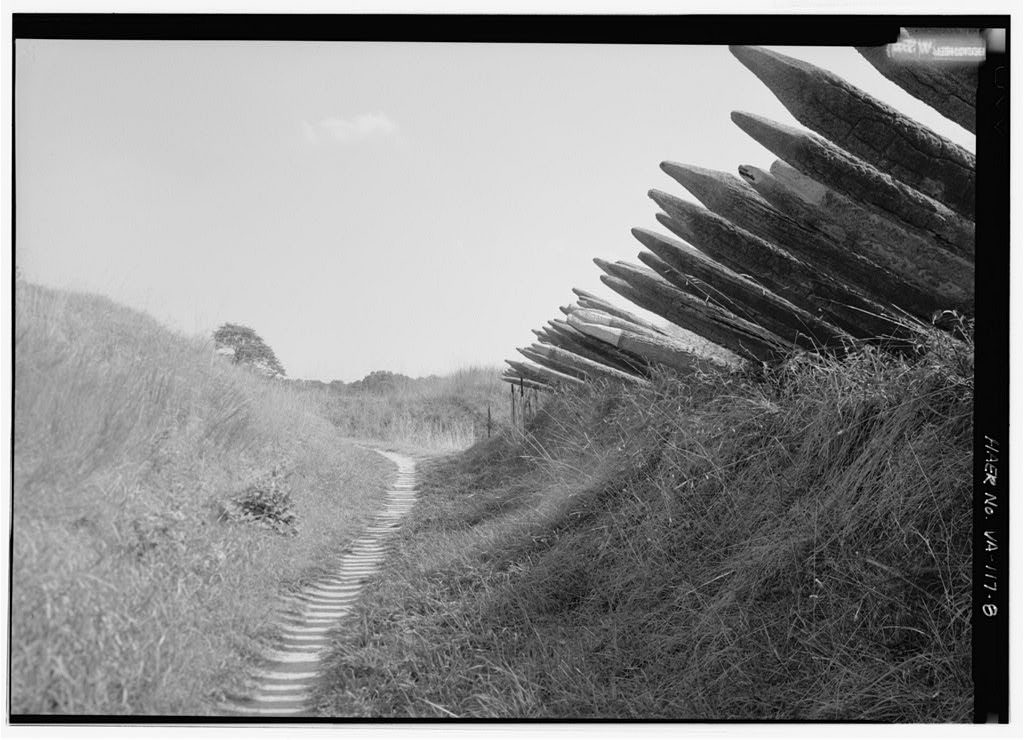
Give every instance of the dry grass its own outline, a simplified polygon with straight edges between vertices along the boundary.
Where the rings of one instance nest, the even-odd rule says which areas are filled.
[[[493,435],[508,425],[507,385],[500,380],[500,368],[468,367],[446,376],[411,379],[404,378],[393,385],[377,390],[311,390],[336,426],[345,436],[393,445],[412,451],[447,452],[462,450],[487,437],[487,414],[490,407]]]
[[[270,619],[275,595],[308,577],[310,565],[358,531],[390,473],[390,466],[375,454],[341,443],[337,430],[321,416],[313,398],[224,363],[207,343],[176,336],[147,317],[99,297],[61,293],[18,282],[16,299],[11,682],[11,709],[14,714],[204,714],[221,690],[230,689],[260,645],[274,636]],[[268,501],[277,508],[262,510],[253,504]]]
[[[841,360],[799,356],[768,376],[662,376],[649,391],[600,389],[557,399],[539,416],[526,440],[506,436],[425,468],[421,500],[395,557],[362,608],[361,624],[332,657],[333,685],[319,695],[321,712],[346,716],[789,719],[970,722],[972,702],[970,638],[973,355],[970,347],[936,335],[915,355],[896,359],[866,347]]]

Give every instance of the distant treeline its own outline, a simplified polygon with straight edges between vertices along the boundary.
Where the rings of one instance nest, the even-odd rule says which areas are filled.
[[[398,391],[409,391],[421,386],[428,386],[435,385],[442,380],[442,376],[432,375],[420,378],[413,378],[403,374],[384,370],[375,370],[359,380],[348,383],[340,380],[333,380],[328,382],[312,379],[289,379],[289,381],[301,387],[338,392],[367,392],[381,394],[386,394]]]

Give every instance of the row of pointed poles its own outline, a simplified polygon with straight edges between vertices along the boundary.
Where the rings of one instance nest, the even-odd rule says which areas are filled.
[[[636,264],[595,259],[603,283],[615,293],[668,322],[660,326],[576,288],[577,302],[560,308],[565,316],[534,332],[538,342],[518,350],[528,362],[509,360],[503,380],[543,389],[602,380],[633,385],[646,385],[656,364],[687,372],[697,368],[735,368],[747,363],[773,363],[794,350],[841,352],[858,340],[890,346],[913,338],[914,319],[927,323],[946,310],[973,316],[975,159],[971,153],[827,71],[776,52],[756,47],[729,47],[734,56],[756,75],[808,131],[799,130],[747,112],[733,112],[733,122],[779,158],[768,170],[742,164],[735,175],[667,161],[660,168],[699,201],[699,205],[655,188],[648,195],[660,210],[656,219],[672,236],[637,227],[631,232],[644,248]],[[886,77],[973,132],[975,66],[948,65],[909,72],[874,48],[857,50]],[[943,90],[956,91],[955,103],[944,101]]]

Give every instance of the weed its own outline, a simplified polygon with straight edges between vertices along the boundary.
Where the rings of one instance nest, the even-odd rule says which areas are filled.
[[[298,532],[296,525],[296,515],[290,489],[279,467],[274,466],[269,472],[262,475],[232,496],[221,506],[220,515],[221,520],[254,522],[281,534],[295,536]]]

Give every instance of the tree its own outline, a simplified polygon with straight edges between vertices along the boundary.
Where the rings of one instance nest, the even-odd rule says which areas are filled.
[[[230,355],[234,363],[247,365],[268,376],[286,375],[285,371],[273,351],[251,327],[226,322],[214,332],[213,337],[217,352],[226,355]]]
[[[381,370],[375,370],[360,380],[349,385],[354,390],[371,392],[379,394],[385,394],[411,383],[412,379],[402,374]]]

